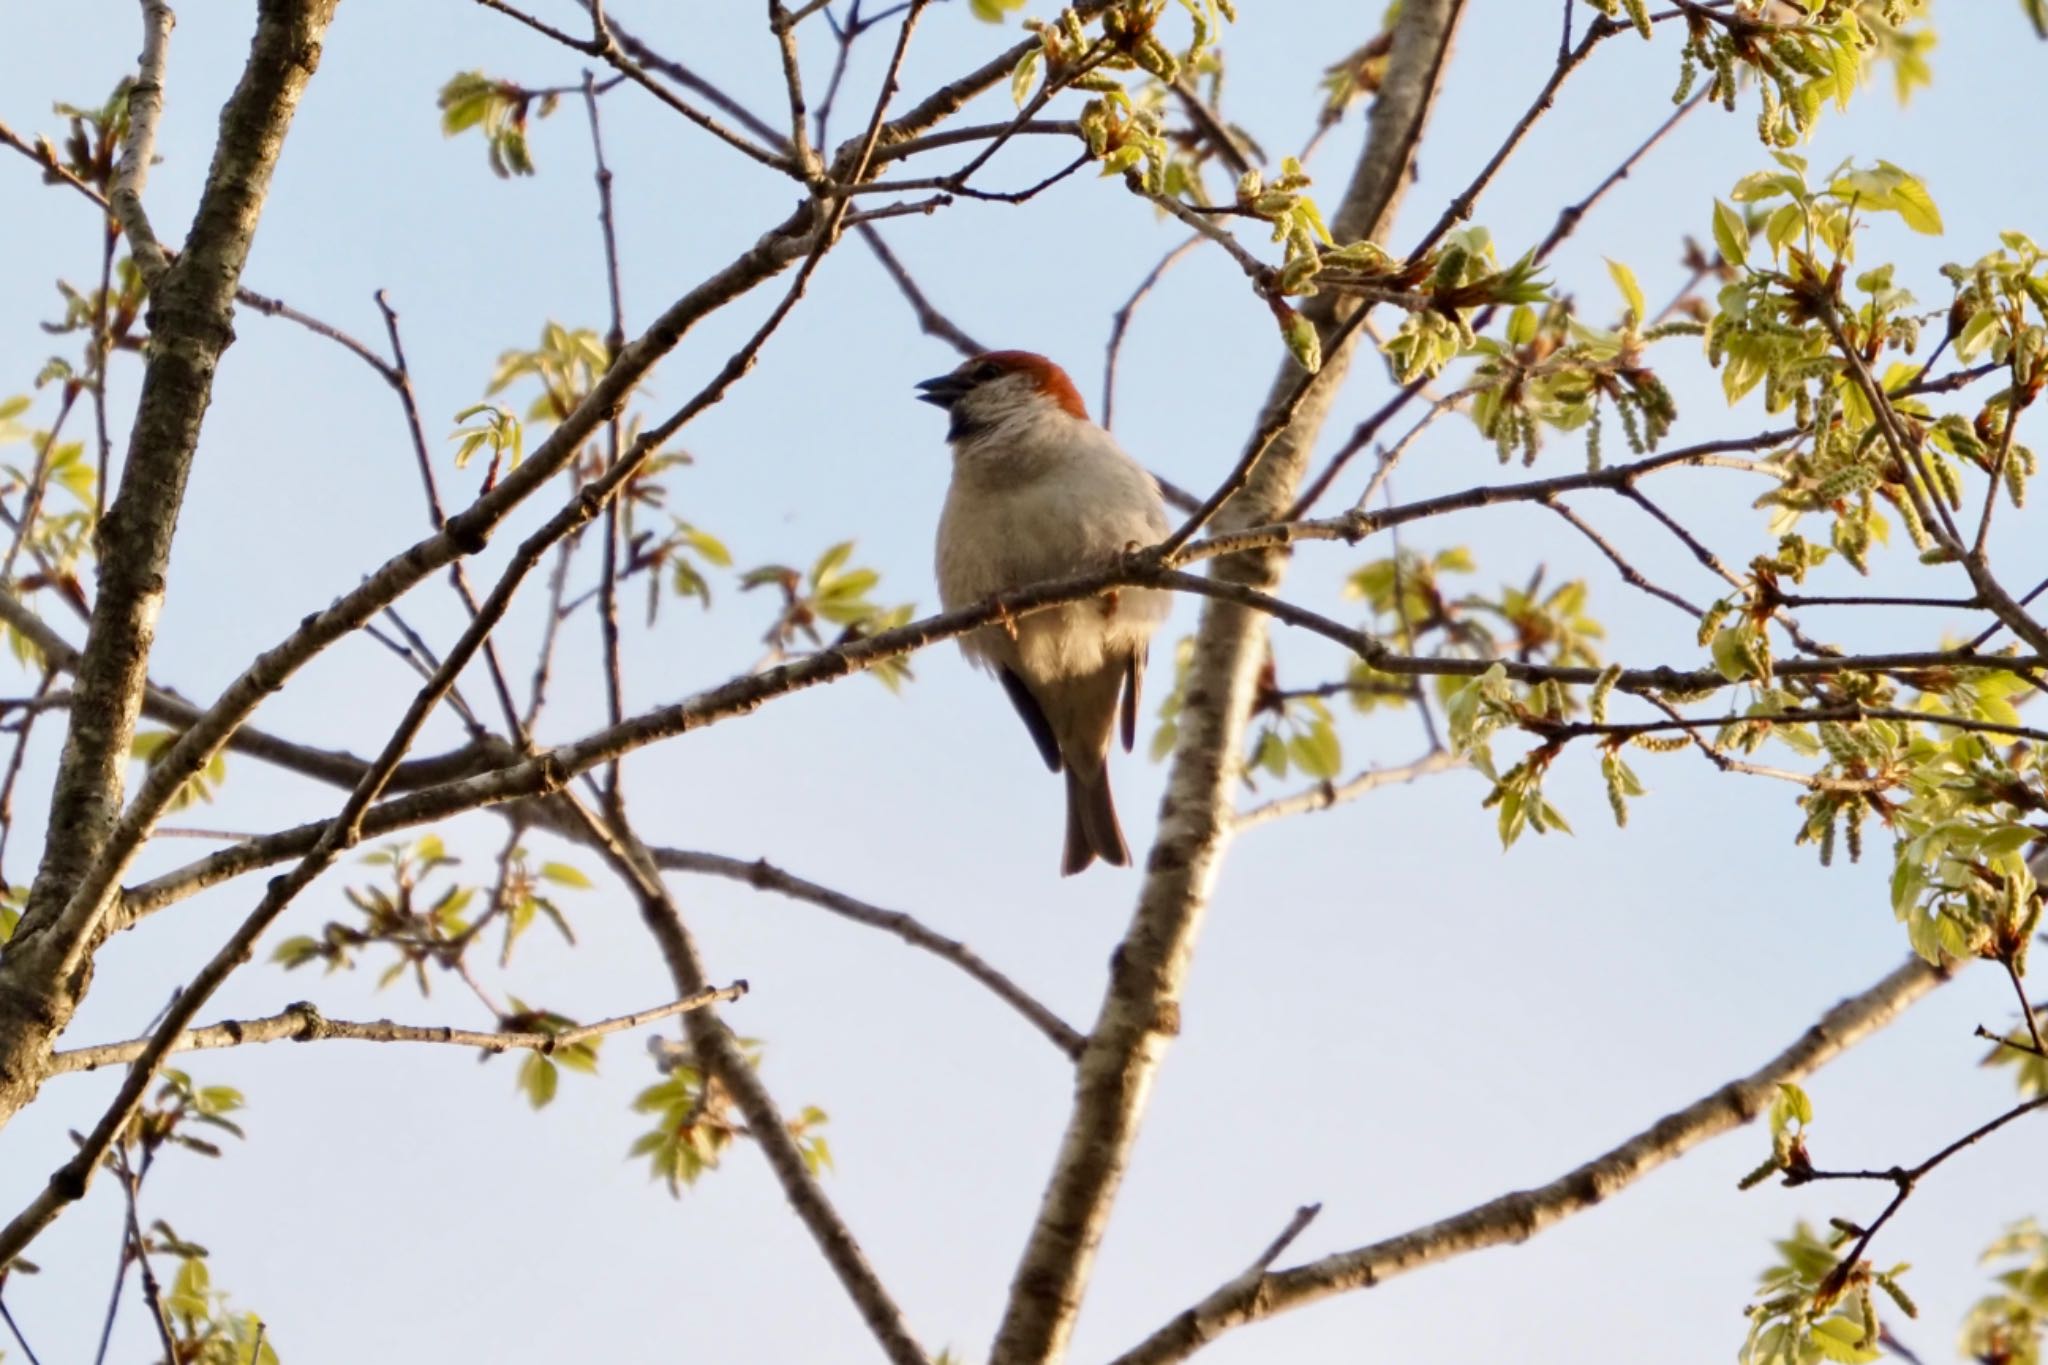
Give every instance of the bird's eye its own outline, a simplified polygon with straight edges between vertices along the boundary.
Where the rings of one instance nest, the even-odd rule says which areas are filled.
[[[999,377],[1003,372],[1000,366],[992,362],[984,362],[976,367],[972,373],[972,378],[978,383],[988,382]]]

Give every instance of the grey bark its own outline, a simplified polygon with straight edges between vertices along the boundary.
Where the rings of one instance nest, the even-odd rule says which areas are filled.
[[[996,1365],[1036,1365],[1063,1357],[1136,1135],[1152,1079],[1178,1026],[1179,998],[1200,922],[1230,837],[1232,804],[1247,720],[1266,646],[1265,617],[1242,605],[1211,600],[1203,613],[1157,837],[1132,925],[1113,959],[1110,986],[1078,1068],[1071,1118],[1012,1288],[991,1358]],[[1371,113],[1367,142],[1332,226],[1339,241],[1381,237],[1390,224],[1464,4],[1462,0],[1410,0],[1397,24],[1387,77]],[[1354,354],[1356,333],[1335,345],[1336,330],[1354,305],[1323,294],[1304,311],[1324,337],[1325,362],[1316,383],[1299,402],[1292,420],[1252,470],[1244,487],[1219,510],[1217,529],[1226,531],[1281,519],[1294,496],[1316,438]],[[1279,583],[1286,562],[1280,554],[1264,551],[1216,560],[1215,576],[1266,592]],[[1295,395],[1300,371],[1284,365],[1253,430],[1265,430]]]
[[[99,854],[121,810],[125,765],[142,701],[172,541],[220,356],[232,341],[233,300],[285,135],[319,53],[338,0],[263,0],[247,66],[222,113],[220,139],[184,252],[159,278],[150,299],[148,358],[118,494],[99,529],[100,566],[93,615],[78,668],[67,736],[56,776],[44,851],[21,922],[0,969],[0,1124],[33,1098],[47,1065],[52,1040],[72,1015],[88,984],[91,962],[52,930],[72,888]]]

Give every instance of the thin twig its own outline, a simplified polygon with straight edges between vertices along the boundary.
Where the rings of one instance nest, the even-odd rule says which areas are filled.
[[[2048,1043],[2045,1043],[2036,1011],[2028,999],[2018,967],[2014,963],[2012,954],[2008,953],[1999,960],[2013,988],[2023,1018],[2037,1055],[2048,1057]]]
[[[1855,1241],[1820,1283],[1819,1292],[1830,1297],[1840,1292],[1861,1263],[1871,1242],[1916,1190],[1920,1180],[1960,1152],[2025,1115],[2048,1106],[2048,1095],[2018,1104],[1953,1141],[1911,1169],[1895,1167],[1885,1171],[1808,1171],[1788,1172],[1783,1183],[1790,1185],[1829,1180],[1879,1180],[1893,1182],[1896,1191],[1876,1219],[1861,1229]]]
[[[140,1270],[140,1283],[145,1304],[164,1350],[166,1363],[178,1361],[178,1351],[162,1299],[161,1288],[148,1253],[139,1218],[138,1205],[140,1177],[130,1164],[123,1149],[118,1144],[110,1155],[123,1190],[125,1202],[126,1235]]]
[[[786,136],[792,158],[807,178],[817,175],[821,169],[818,156],[810,144],[807,127],[807,114],[795,28],[780,0],[767,0],[768,24],[777,41],[789,108],[789,124]]]
[[[592,147],[609,313],[606,341],[608,365],[615,362],[625,343],[621,281],[612,189],[613,177],[605,159],[599,113],[591,72],[584,72],[584,94]],[[619,499],[613,498],[607,503],[603,521],[599,594],[600,647],[608,718],[615,724],[624,714],[621,645],[617,601],[620,538]],[[607,418],[608,465],[616,464],[624,451],[620,416],[616,410]],[[793,112],[801,136],[801,93],[794,74],[794,36],[786,27],[778,30],[787,46],[786,58],[791,64]],[[620,770],[616,762],[608,767],[604,781],[608,802],[615,803],[621,798]],[[808,166],[814,159],[807,146],[798,145],[798,155]],[[771,26],[782,12],[780,4],[770,1]]]
[[[714,1010],[687,1015],[685,1028],[693,1051],[709,1075],[716,1078],[732,1097],[785,1196],[856,1307],[884,1354],[896,1365],[930,1365],[902,1313],[807,1164],[770,1092]],[[643,919],[659,945],[679,990],[700,988],[706,970],[695,943],[644,844],[622,820],[608,824],[570,797],[564,802],[582,823],[614,872],[637,894]]]
[[[612,40],[608,30],[601,30],[598,38],[580,39],[521,11],[504,0],[474,0],[478,4],[509,17],[531,29],[585,56],[602,60],[694,124],[760,164],[783,173],[801,178],[797,166],[781,153],[767,151],[655,81]],[[601,16],[601,9],[592,12],[594,18]]]
[[[298,1002],[272,1015],[243,1020],[232,1020],[182,1031],[172,1040],[169,1051],[182,1052],[286,1041],[300,1042],[346,1040],[376,1043],[429,1043],[474,1048],[492,1055],[522,1049],[548,1055],[562,1048],[744,997],[750,988],[744,979],[721,988],[703,990],[664,1005],[550,1033],[506,1031],[486,1032],[450,1027],[400,1024],[388,1020],[360,1021],[328,1019],[311,1003]],[[62,1050],[53,1054],[50,1075],[62,1075],[132,1062],[142,1056],[152,1040],[146,1036],[126,1041]]]
[[[40,1365],[39,1359],[29,1344],[5,1303],[4,1297],[0,1297],[0,1322],[4,1322],[9,1331],[31,1365]]]
[[[678,62],[655,51],[640,39],[619,26],[616,20],[607,16],[606,25],[612,37],[636,62],[699,95],[765,144],[784,154],[789,150],[784,135],[718,86]],[[588,11],[593,0],[579,0]]]
[[[1653,583],[1630,563],[1603,535],[1559,499],[1542,503],[1575,528],[1607,557],[1627,584],[1670,604],[1697,621],[1703,615],[1702,610],[1678,594]]]
[[[1189,237],[1163,255],[1147,273],[1130,295],[1112,316],[1111,327],[1105,350],[1102,396],[1102,427],[1113,429],[1114,398],[1118,361],[1128,328],[1137,307],[1158,284],[1165,274],[1204,239],[1199,233]]]
[[[1233,819],[1234,829],[1241,831],[1294,815],[1326,810],[1386,786],[1404,784],[1432,774],[1457,770],[1466,766],[1465,760],[1447,750],[1437,749],[1412,762],[1390,768],[1366,770],[1340,783],[1320,783],[1302,792],[1274,799],[1236,814]]]
[[[43,674],[34,697],[19,726],[4,778],[0,780],[0,888],[8,885],[5,874],[5,855],[13,826],[13,796],[20,776],[33,727],[44,708],[41,703],[49,695],[57,674],[53,668]]]
[[[65,384],[57,414],[38,445],[36,458],[10,543],[0,563],[0,581],[11,581],[15,562],[39,516],[48,481],[51,457],[80,390],[75,385]]]
[[[650,851],[659,868],[721,877],[816,906],[852,921],[891,933],[909,944],[953,964],[1023,1016],[1070,1058],[1077,1057],[1085,1041],[1082,1034],[960,941],[942,935],[906,913],[883,909],[821,884],[797,877],[763,859],[749,860],[659,846]]]
[[[143,45],[137,75],[128,93],[128,127],[109,191],[109,209],[128,239],[132,255],[147,284],[153,287],[168,267],[168,259],[151,226],[140,197],[154,156],[158,125],[162,115],[168,42],[175,18],[166,0],[140,0],[143,22]]]
[[[988,349],[965,332],[934,306],[877,230],[862,224],[857,232],[910,305],[922,331],[945,342],[964,358],[979,355]]]
[[[433,529],[438,533],[446,530],[447,520],[424,431],[409,366],[399,330],[399,317],[383,289],[374,292],[375,302],[384,320],[393,358],[389,364],[376,366],[399,399],[411,440]],[[494,641],[486,640],[483,653],[488,676],[514,744],[525,742],[518,709]],[[449,564],[449,581],[472,620],[478,609],[478,601],[464,561],[458,558]]]
[[[1246,448],[1236,466],[1204,503],[1158,547],[1164,559],[1172,559],[1220,510],[1231,497],[1247,486],[1259,461],[1293,422],[1294,415],[1315,385],[1321,371],[1302,375],[1289,395],[1274,408]],[[1339,352],[1368,317],[1370,308],[1361,304],[1336,328],[1324,346],[1325,353]]]

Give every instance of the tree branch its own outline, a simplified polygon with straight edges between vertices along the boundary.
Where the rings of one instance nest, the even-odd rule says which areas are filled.
[[[771,1095],[714,1009],[704,1009],[685,1016],[687,1036],[697,1059],[731,1094],[791,1206],[806,1227],[886,1355],[896,1365],[929,1365],[897,1306],[806,1163]],[[706,975],[701,956],[644,843],[622,822],[609,826],[572,799],[570,803],[613,871],[634,890],[640,902],[643,920],[659,945],[678,989],[688,995],[703,990]]]
[[[1801,1080],[1885,1025],[1948,978],[1915,957],[1864,991],[1832,1007],[1795,1043],[1762,1068],[1663,1118],[1631,1139],[1543,1186],[1499,1197],[1441,1221],[1389,1239],[1225,1286],[1185,1311],[1117,1360],[1112,1365],[1162,1365],[1186,1359],[1227,1330],[1341,1293],[1374,1286],[1394,1276],[1491,1246],[1522,1242],[1555,1223],[1595,1205],[1710,1138],[1750,1122],[1767,1109],[1781,1083]]]
[[[389,1020],[357,1021],[328,1019],[311,1003],[298,1002],[275,1014],[247,1020],[232,1020],[180,1032],[170,1044],[170,1052],[216,1049],[288,1040],[302,1042],[336,1039],[381,1043],[406,1042],[469,1046],[495,1055],[510,1050],[528,1050],[549,1054],[561,1048],[743,997],[750,987],[743,979],[727,987],[702,990],[665,1005],[552,1033],[524,1032],[485,1032],[447,1027],[397,1024]],[[146,1038],[58,1051],[52,1057],[53,1076],[132,1062],[143,1055],[151,1040]]]
[[[952,963],[1022,1015],[1071,1059],[1078,1059],[1085,1040],[1079,1032],[960,941],[943,936],[906,913],[882,909],[825,886],[795,876],[763,860],[750,861],[707,853],[658,846],[649,852],[661,869],[719,876],[814,905],[849,920],[892,933],[910,945]]]
[[[20,925],[0,970],[0,1124],[33,1097],[53,1037],[68,1021],[90,978],[79,953],[91,927],[63,911],[112,838],[136,718],[147,687],[146,669],[164,593],[171,544],[219,359],[230,342],[233,298],[286,132],[314,66],[336,0],[264,0],[245,73],[222,113],[221,135],[184,252],[156,283],[150,302],[150,348],[119,494],[99,527],[100,574],[92,621],[78,669],[69,729],[52,796],[44,855]]]
[[[529,494],[571,461],[583,443],[664,353],[696,322],[776,274],[813,244],[812,211],[808,206],[670,307],[645,334],[626,347],[585,398],[526,459],[467,509],[450,518],[442,530],[391,559],[326,608],[307,617],[285,641],[260,655],[159,758],[90,872],[80,878],[63,915],[66,921],[91,929],[111,887],[183,784],[206,764],[258,704],[324,648],[353,631],[432,572],[483,548],[491,531]],[[661,425],[640,437],[641,457],[711,402],[751,363],[751,350],[742,350],[715,382]],[[578,493],[548,524],[553,528],[587,518],[640,462],[630,457],[608,472],[605,492],[596,483]],[[481,613],[464,637],[482,640]]]
[[[1465,759],[1444,749],[1436,749],[1411,762],[1390,768],[1368,769],[1341,783],[1320,783],[1302,792],[1274,799],[1238,813],[1233,820],[1234,829],[1239,832],[1276,820],[1299,814],[1326,810],[1387,786],[1408,784],[1428,775],[1457,770],[1466,766]]]
[[[1213,603],[1202,615],[1159,828],[1131,927],[1114,956],[1108,991],[1077,1072],[1074,1106],[1030,1237],[1020,1259],[992,1355],[993,1365],[1038,1365],[1062,1356],[1087,1286],[1095,1254],[1131,1152],[1150,1083],[1178,1026],[1179,996],[1197,931],[1229,838],[1239,756],[1265,646],[1264,617],[1237,606]],[[1443,70],[1464,0],[1408,0],[1397,19],[1386,79],[1373,107],[1366,145],[1332,226],[1337,240],[1380,237],[1402,190]],[[1363,309],[1327,294],[1311,299],[1305,312],[1326,340],[1321,382],[1302,392],[1291,360],[1275,380],[1244,468],[1244,487],[1218,510],[1225,526],[1239,527],[1283,516],[1355,348],[1328,344]],[[1278,556],[1259,554],[1218,561],[1215,578],[1234,585],[1272,587],[1282,574]],[[1289,424],[1268,443],[1263,435],[1269,419],[1285,410]]]
[[[110,211],[120,225],[146,284],[153,288],[168,267],[168,259],[150,224],[140,197],[154,156],[157,129],[162,115],[167,49],[175,18],[166,0],[141,0],[144,37],[137,75],[128,94],[128,125],[121,156],[110,187]]]
[[[1240,606],[1314,632],[1343,646],[1379,671],[1398,675],[1475,677],[1497,666],[1514,681],[1593,685],[1604,670],[1468,658],[1399,655],[1376,638],[1237,582],[1150,567],[1135,561],[1126,566],[1004,593],[979,603],[809,654],[761,672],[748,674],[532,756],[511,756],[479,772],[383,802],[364,814],[363,835],[380,835],[495,804],[550,795],[583,772],[640,747],[749,713],[775,698],[838,680],[893,657],[952,638],[997,620],[1016,619],[1055,604],[1084,599],[1118,586],[1148,586],[1189,592]],[[315,843],[325,822],[311,822],[224,850],[125,891],[116,923],[121,927],[206,888],[300,854]],[[2007,670],[2043,666],[2048,660],[1961,650],[1789,659],[1774,664],[1777,675],[1819,677],[1856,672],[1898,672],[1965,667]],[[1647,694],[1724,689],[1734,685],[1713,667],[1690,670],[1662,666],[1622,670],[1610,684],[1620,692]],[[1231,551],[1284,543],[1285,525],[1228,537]],[[1215,541],[1191,546],[1182,561],[1200,557]],[[1224,766],[1235,780],[1235,758]]]

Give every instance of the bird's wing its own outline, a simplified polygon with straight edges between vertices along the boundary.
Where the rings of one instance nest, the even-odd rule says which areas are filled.
[[[1121,739],[1126,752],[1131,752],[1134,748],[1143,677],[1146,661],[1145,650],[1135,650],[1127,659],[1121,711]]]
[[[1030,734],[1049,770],[1056,773],[1062,770],[1063,764],[1058,741],[1041,705],[1020,676],[1008,667],[997,667],[997,676]]]

